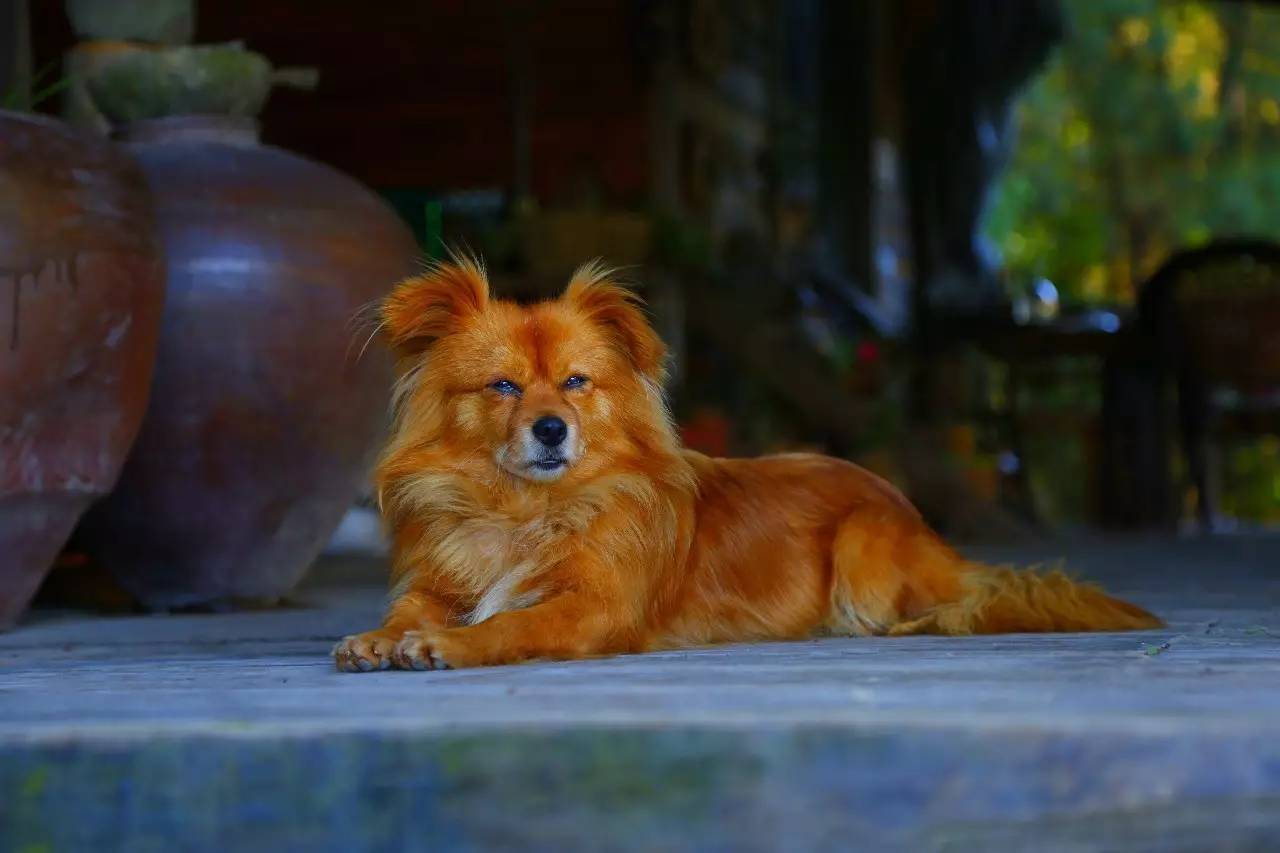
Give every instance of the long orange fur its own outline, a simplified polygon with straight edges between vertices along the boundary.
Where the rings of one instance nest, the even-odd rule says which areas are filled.
[[[377,487],[393,550],[393,596],[381,628],[343,639],[333,652],[340,670],[463,667],[638,652],[716,643],[836,635],[952,634],[1143,629],[1162,625],[1152,614],[1061,575],[995,568],[964,560],[928,528],[912,505],[889,483],[846,461],[806,453],[751,459],[715,459],[680,448],[662,397],[665,349],[632,296],[596,264],[581,268],[560,298],[527,307],[491,298],[484,270],[471,259],[442,264],[400,284],[381,308],[386,337],[399,360],[395,428],[378,470]],[[578,457],[554,478],[530,478],[513,455],[535,419],[551,414],[569,423]],[[495,391],[498,380],[509,380],[519,393]]]

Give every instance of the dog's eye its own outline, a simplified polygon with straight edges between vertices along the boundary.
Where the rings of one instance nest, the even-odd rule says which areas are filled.
[[[574,374],[564,381],[563,386],[566,389],[573,389],[582,387],[588,382],[588,378],[584,375]]]
[[[502,395],[520,395],[521,389],[515,383],[507,379],[500,379],[492,383],[488,386]]]

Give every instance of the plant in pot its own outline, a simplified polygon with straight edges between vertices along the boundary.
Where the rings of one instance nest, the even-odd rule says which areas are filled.
[[[95,75],[99,68],[124,54],[191,43],[196,15],[195,0],[65,0],[64,7],[73,31],[79,42],[66,52],[64,63],[67,85],[62,105],[64,117],[71,125],[107,135],[111,124],[97,109],[87,89],[87,80]]]
[[[156,207],[169,289],[151,402],[139,439],[114,494],[84,520],[79,545],[147,606],[162,608],[272,602],[291,590],[314,560],[357,493],[382,438],[390,382],[388,361],[375,347],[362,354],[350,321],[414,268],[418,249],[407,227],[372,191],[328,167],[259,142],[256,115],[280,74],[262,57],[236,44],[158,49],[119,55],[87,81],[88,91],[144,171]]]
[[[114,145],[31,110],[62,87],[46,73],[36,75],[34,94],[26,87],[5,93],[0,111],[0,628],[12,625],[24,610],[80,517],[90,504],[112,488],[142,419],[153,369],[163,295],[163,274],[147,188],[139,167]]]

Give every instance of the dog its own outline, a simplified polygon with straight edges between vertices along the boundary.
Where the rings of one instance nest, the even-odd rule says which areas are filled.
[[[339,670],[434,669],[510,664],[537,659],[574,659],[745,641],[786,640],[825,635],[857,636],[1150,629],[1163,624],[1154,615],[1061,574],[999,568],[967,561],[939,538],[905,497],[886,481],[847,461],[807,453],[749,459],[715,459],[680,447],[663,395],[666,348],[647,320],[637,297],[597,262],[578,269],[560,298],[526,306],[492,298],[485,270],[475,259],[454,259],[400,283],[381,305],[382,329],[398,361],[394,427],[375,476],[378,498],[391,541],[393,593],[381,627],[339,641],[333,655]]]

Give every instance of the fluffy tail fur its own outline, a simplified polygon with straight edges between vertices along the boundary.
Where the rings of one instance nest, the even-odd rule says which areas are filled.
[[[895,635],[925,633],[954,635],[1032,632],[1120,631],[1160,628],[1164,622],[1142,608],[1110,596],[1095,585],[1076,581],[1059,570],[1047,571],[1023,570],[966,563],[961,566],[960,595],[956,600],[938,604],[922,617],[892,626],[888,632]]]
[[[1031,632],[1115,631],[1159,628],[1163,622],[1138,606],[1113,598],[1092,584],[1075,581],[1060,571],[1017,570],[967,561],[916,520],[897,517],[872,524],[861,518],[847,520],[836,535],[834,559],[836,573],[832,605],[832,628],[855,633],[956,635]]]

